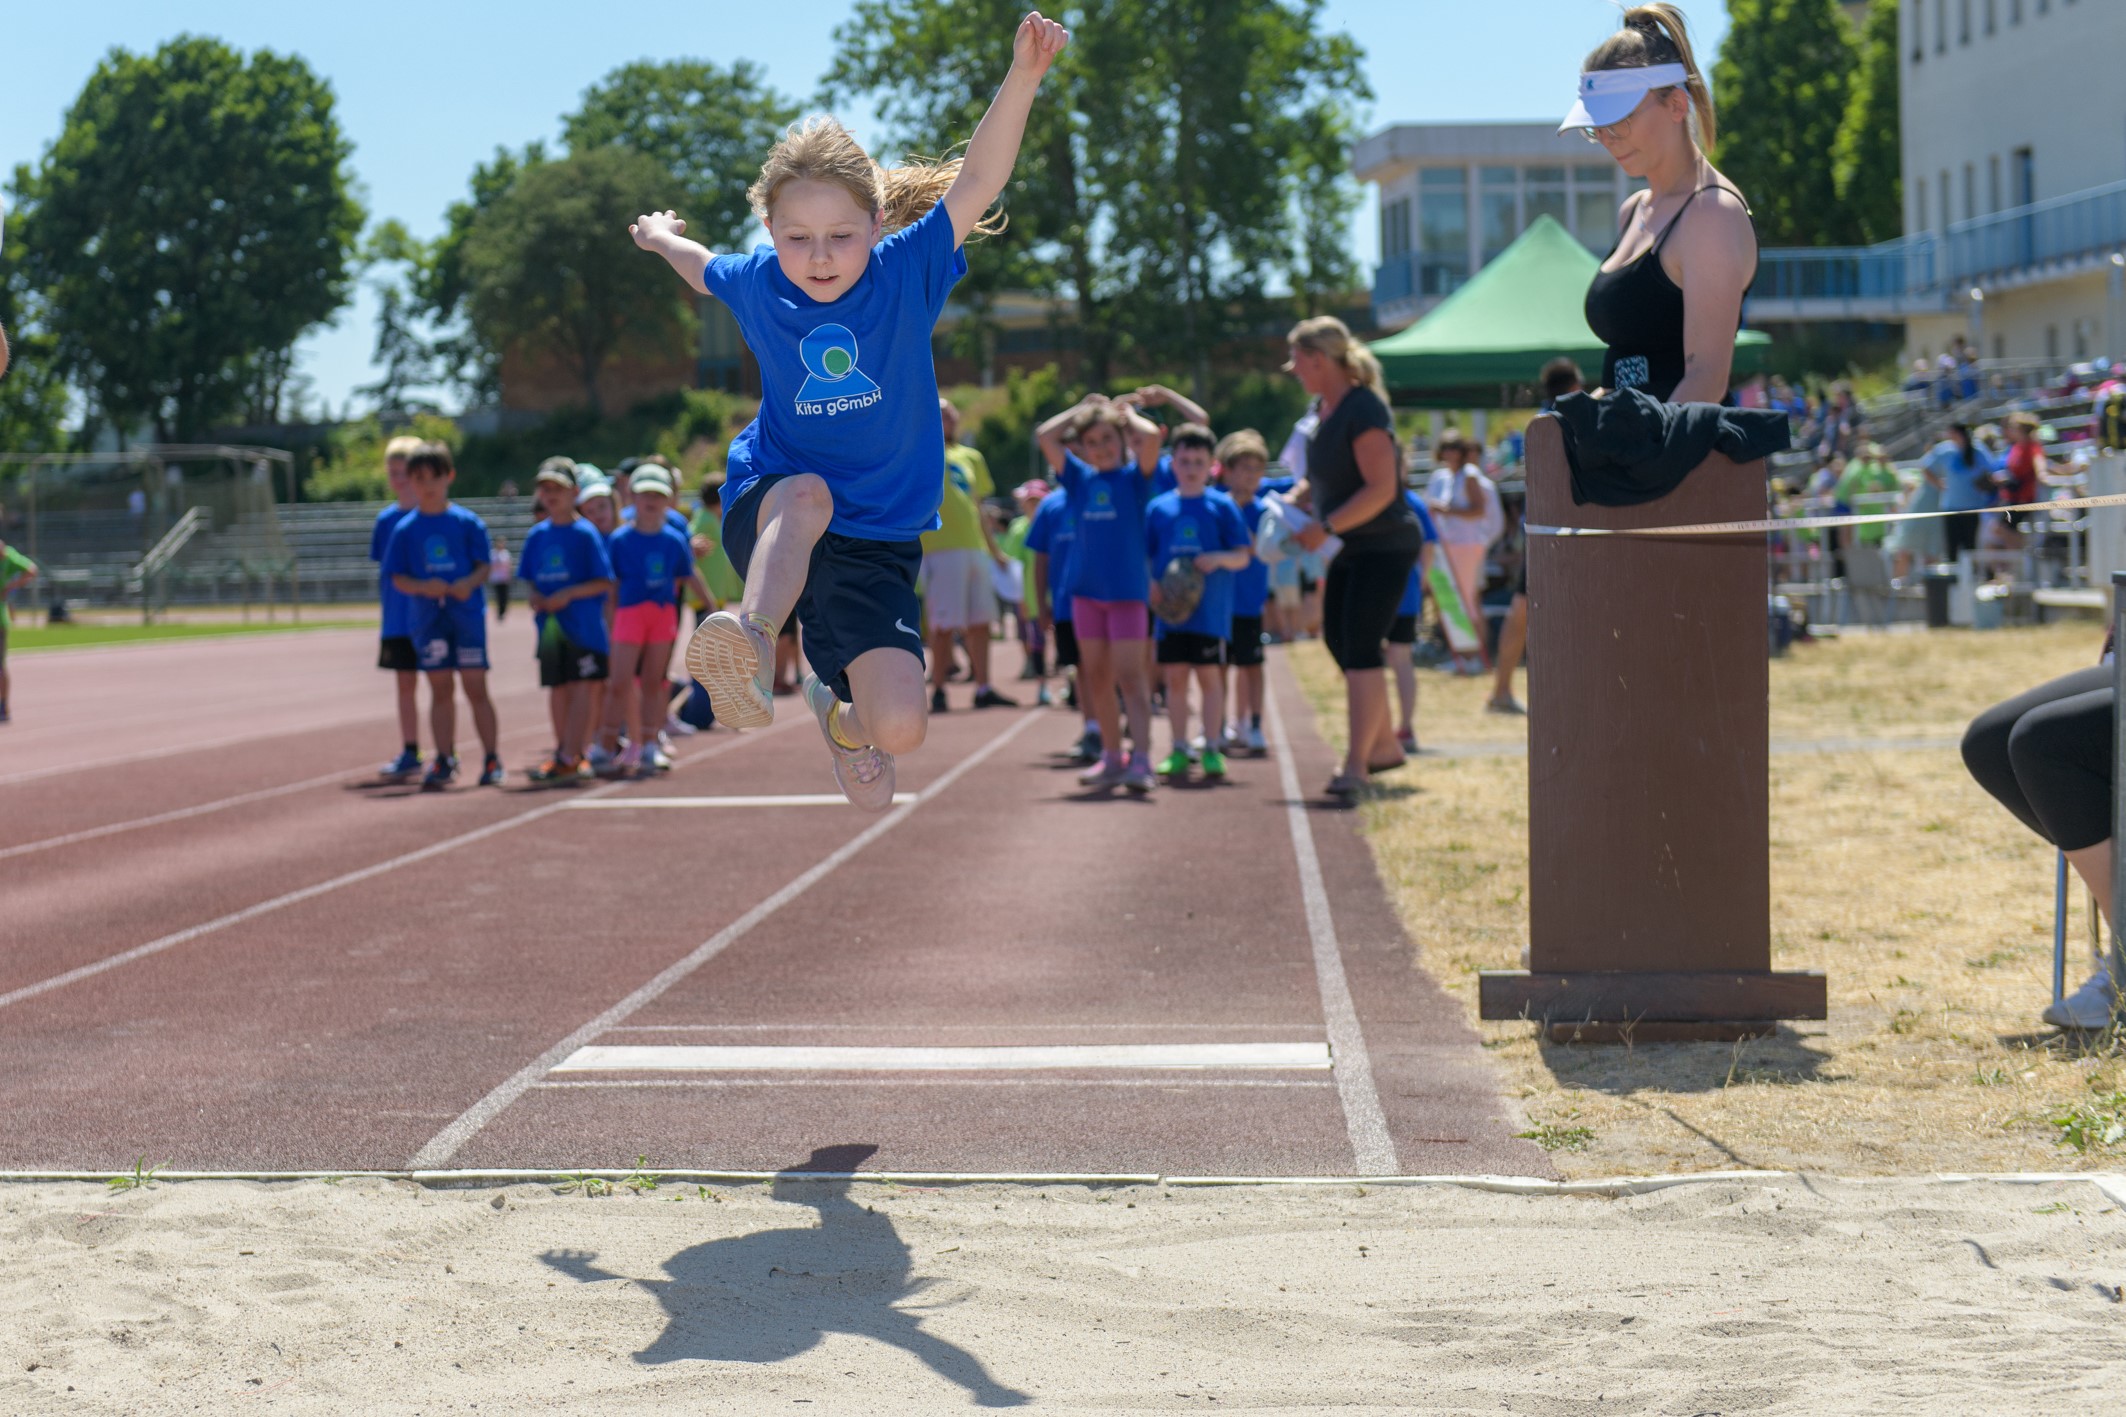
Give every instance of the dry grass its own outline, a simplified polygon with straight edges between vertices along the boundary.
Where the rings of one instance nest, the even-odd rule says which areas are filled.
[[[1971,783],[1953,746],[1780,754],[1771,759],[1774,966],[1827,972],[1831,1019],[1738,1044],[1551,1045],[1528,1023],[1479,1023],[1485,1045],[1532,1126],[1568,1143],[1553,1154],[1564,1173],[1583,1176],[1748,1166],[1862,1173],[2098,1169],[2119,1166],[2126,1143],[2107,1150],[2100,1140],[2126,1086],[2126,1052],[2115,1039],[2064,1038],[2037,1019],[2049,996],[2054,855]],[[1475,1015],[1478,970],[1516,967],[1527,939],[1526,770],[1523,758],[1425,759],[1400,775],[1416,793],[1368,800],[1361,810],[1384,879],[1429,971]],[[1803,647],[1772,666],[1772,734],[1777,740],[1954,737],[1975,712],[2007,693],[2092,662],[2099,635],[2086,624],[1992,633],[1870,636]],[[1519,725],[1481,713],[1488,682],[1424,674],[1419,737],[1436,746],[1496,740]],[[1309,644],[1293,660],[1327,734],[1341,741],[1341,686],[1324,654]],[[2065,1146],[2053,1118],[2082,1107],[2099,1122],[2086,1153]],[[2070,987],[2086,973],[2085,897],[2077,890],[2069,957]]]

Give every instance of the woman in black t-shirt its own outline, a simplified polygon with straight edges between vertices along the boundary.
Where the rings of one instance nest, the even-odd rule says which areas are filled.
[[[1350,747],[1342,770],[1326,787],[1330,795],[1349,798],[1358,792],[1368,774],[1401,765],[1405,759],[1394,735],[1384,668],[1383,645],[1423,543],[1420,524],[1401,494],[1399,459],[1379,363],[1337,318],[1319,317],[1301,322],[1287,335],[1290,357],[1286,367],[1318,401],[1319,422],[1308,438],[1305,481],[1294,492],[1310,495],[1316,521],[1298,538],[1309,551],[1319,548],[1332,534],[1344,543],[1328,565],[1323,604],[1323,641],[1346,679]]]

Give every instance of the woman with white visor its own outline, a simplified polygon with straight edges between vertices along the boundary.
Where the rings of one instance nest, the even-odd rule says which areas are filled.
[[[1633,5],[1624,12],[1624,27],[1589,55],[1580,79],[1579,100],[1559,130],[1577,129],[1604,147],[1627,175],[1649,183],[1620,208],[1620,236],[1589,288],[1584,310],[1589,327],[1607,346],[1601,389],[1639,388],[1663,402],[1726,402],[1743,298],[1756,275],[1758,243],[1746,200],[1703,154],[1716,135],[1712,95],[1695,62],[1683,16],[1671,3]]]

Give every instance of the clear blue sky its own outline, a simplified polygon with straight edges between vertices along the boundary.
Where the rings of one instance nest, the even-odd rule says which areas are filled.
[[[811,95],[831,53],[830,32],[850,8],[846,0],[818,0],[792,7],[720,0],[687,10],[523,0],[508,5],[372,0],[354,8],[260,0],[105,0],[97,5],[13,5],[7,23],[8,76],[0,88],[0,164],[34,162],[58,133],[65,111],[100,58],[113,46],[145,51],[182,32],[214,35],[238,47],[298,52],[333,84],[371,219],[396,216],[420,237],[435,235],[445,206],[463,193],[471,167],[497,147],[555,135],[559,118],[588,86],[619,64],[645,57],[753,58],[778,88],[801,97]],[[1367,73],[1376,95],[1367,127],[1402,121],[1505,120],[1551,117],[1570,105],[1578,60],[1616,24],[1612,0],[1328,0],[1327,24],[1353,35],[1368,52]],[[303,343],[300,367],[337,412],[354,386],[370,380],[374,300],[366,294],[356,307]],[[1708,62],[1726,28],[1725,0],[1683,0]],[[1364,212],[1351,240],[1363,259],[1374,256],[1371,213]],[[690,27],[662,23],[671,13],[692,17]],[[843,114],[862,134],[868,114]]]

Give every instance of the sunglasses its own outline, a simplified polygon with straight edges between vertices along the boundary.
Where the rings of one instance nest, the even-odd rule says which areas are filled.
[[[1664,98],[1672,89],[1664,88],[1649,91],[1634,110],[1623,118],[1611,124],[1600,126],[1583,127],[1579,130],[1588,142],[1596,144],[1618,141],[1624,138],[1631,126],[1644,110],[1647,99],[1659,97]]]

